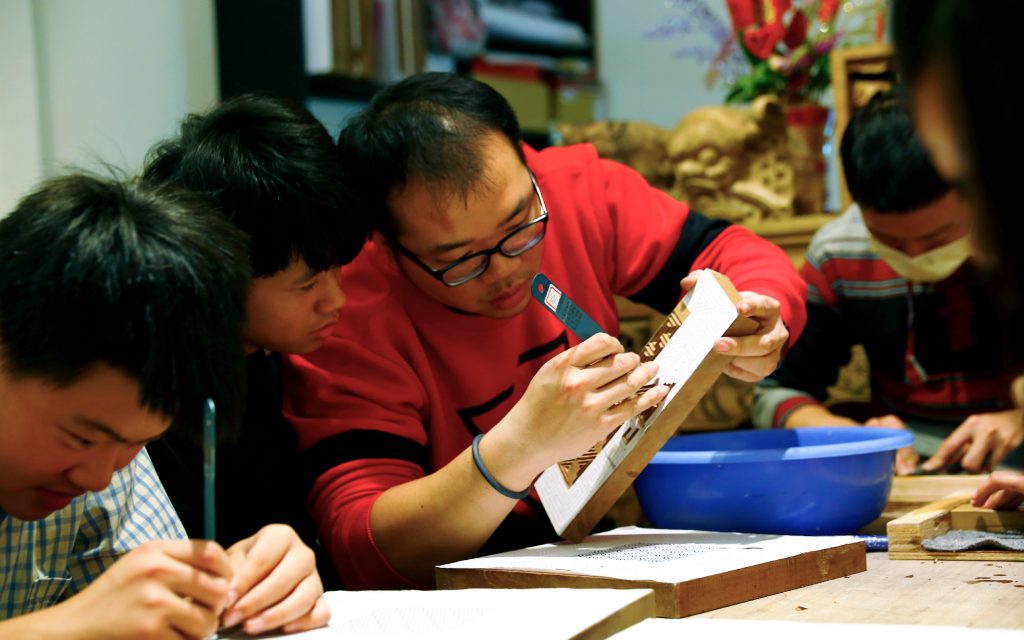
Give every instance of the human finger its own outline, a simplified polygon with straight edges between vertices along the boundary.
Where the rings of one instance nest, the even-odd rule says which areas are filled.
[[[176,597],[166,603],[165,618],[167,624],[172,628],[176,635],[173,637],[190,638],[207,638],[217,631],[219,620],[219,612],[209,609],[198,602]]]
[[[681,290],[684,294],[694,287],[697,281],[704,271],[703,268],[692,272],[682,279],[680,283]]]
[[[234,573],[228,555],[216,541],[188,539],[181,540],[162,540],[146,544],[174,559],[214,575],[230,579]]]
[[[316,561],[312,551],[300,541],[292,528],[282,525],[270,525],[260,530],[260,534],[267,532],[251,549],[247,558],[246,569],[238,583],[232,582],[231,588],[239,597],[224,617],[224,624],[229,625],[246,620],[283,600],[303,581],[311,574],[319,580],[316,574]]]
[[[988,456],[994,445],[995,433],[991,431],[976,429],[974,432],[974,436],[964,448],[964,452],[960,462],[961,467],[966,470],[977,473],[986,469]]]
[[[293,621],[299,620],[308,615],[313,609],[317,601],[324,593],[318,576],[315,573],[307,576],[295,586],[293,590],[282,599],[260,612],[255,616],[246,620],[243,627],[247,633],[254,635],[269,630],[279,628]]]
[[[331,615],[329,608],[325,599],[321,597],[317,601],[312,610],[306,615],[285,625],[282,629],[285,633],[292,633],[309,630],[322,627],[327,625],[330,619]]]
[[[734,358],[731,364],[738,369],[745,371],[752,376],[754,381],[758,381],[772,374],[776,369],[778,365],[778,353],[771,353],[763,356],[750,356]]]
[[[613,428],[640,414],[657,405],[665,399],[671,390],[671,386],[663,384],[654,387],[640,394],[627,399],[609,408],[605,415],[605,419],[608,426]]]
[[[972,500],[972,505],[977,507],[982,506],[986,508],[999,508],[1009,501],[1013,494],[1019,494],[1024,498],[1024,473],[1004,470],[999,470],[991,473],[984,484],[976,490]]]
[[[583,368],[593,363],[598,362],[611,355],[625,352],[624,348],[620,342],[606,333],[598,333],[564,353],[568,363],[572,366]]]
[[[914,451],[912,447],[905,447],[897,450],[895,461],[895,468],[896,474],[902,476],[912,474],[916,469],[920,459],[919,455]]]
[[[932,456],[920,466],[924,471],[935,471],[949,466],[962,454],[961,449],[972,439],[972,432],[971,425],[965,422],[941,443]]]
[[[785,336],[766,333],[760,333],[747,336],[725,337],[718,339],[714,345],[717,352],[738,357],[751,356],[759,356],[779,353],[786,340]]]
[[[743,316],[752,318],[762,321],[773,321],[779,317],[780,313],[780,305],[778,301],[771,297],[751,292],[741,292],[741,299],[737,304],[737,311]]]
[[[595,403],[604,409],[620,403],[636,395],[644,385],[654,380],[659,370],[659,366],[656,362],[650,361],[638,366],[609,381],[595,391]]]
[[[759,376],[737,365],[735,361],[728,364],[724,371],[724,374],[737,380],[748,382],[757,382],[763,379],[764,376]]]
[[[641,368],[641,359],[639,355],[631,352],[626,352],[608,356],[599,361],[583,367],[572,373],[574,386],[582,388],[595,390],[627,376],[632,375]]]

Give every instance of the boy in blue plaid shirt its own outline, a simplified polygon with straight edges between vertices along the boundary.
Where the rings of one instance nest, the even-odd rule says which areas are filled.
[[[307,629],[324,624],[329,617],[312,553],[287,526],[270,526],[225,550],[213,541],[188,541],[143,448],[170,427],[198,431],[204,399],[211,396],[218,409],[220,435],[229,439],[239,420],[243,381],[241,333],[249,275],[245,236],[185,195],[78,175],[53,180],[26,198],[0,224],[0,621],[0,637],[66,638],[207,637],[221,622],[245,621],[247,631]]]

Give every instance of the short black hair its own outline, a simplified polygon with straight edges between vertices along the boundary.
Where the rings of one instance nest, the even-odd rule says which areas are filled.
[[[140,405],[171,419],[172,424],[197,434],[206,397],[215,400],[221,437],[233,438],[241,412],[245,377],[242,332],[245,316],[245,297],[250,278],[245,236],[189,194],[144,188],[107,178],[76,174],[47,181],[25,198],[0,223],[0,366],[14,378],[39,378],[61,388],[73,384],[100,364],[112,366],[140,384]]]
[[[179,135],[156,145],[148,154],[141,179],[149,184],[173,184],[204,195],[226,217],[250,236],[253,276],[267,277],[291,265],[299,257],[314,271],[321,271],[348,263],[356,256],[369,232],[342,177],[339,153],[324,126],[306,108],[275,97],[248,94],[229,99],[205,114],[192,114],[183,121]]]
[[[337,138],[347,179],[362,195],[362,207],[370,214],[370,226],[391,240],[397,234],[387,202],[389,197],[412,180],[420,180],[440,189],[449,189],[456,193],[467,194],[480,182],[484,163],[477,145],[487,134],[497,133],[506,138],[525,165],[521,130],[516,114],[506,99],[492,87],[477,80],[456,74],[429,72],[411,76],[378,92],[365,109],[347,122]]]
[[[867,104],[854,112],[843,134],[840,149],[844,174],[851,198],[862,207],[876,213],[906,213],[923,207],[946,195],[951,187],[938,174],[930,159],[929,154],[916,135],[905,92],[898,88],[875,94]]]

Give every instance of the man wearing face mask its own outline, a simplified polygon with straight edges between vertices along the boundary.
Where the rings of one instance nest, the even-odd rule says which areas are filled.
[[[752,418],[756,427],[813,427],[863,424],[835,414],[822,404],[841,367],[848,361],[852,345],[863,344],[870,364],[871,406],[862,418],[865,425],[907,428],[915,434],[915,445],[897,455],[897,474],[918,470],[931,471],[961,468],[975,472],[1005,464],[1020,466],[1024,426],[1020,409],[1013,409],[995,315],[971,250],[971,212],[962,196],[939,177],[914,132],[903,93],[896,91],[878,94],[852,117],[840,145],[844,172],[854,203],[840,218],[822,227],[812,240],[802,274],[808,285],[808,325],[779,370],[756,387]]]

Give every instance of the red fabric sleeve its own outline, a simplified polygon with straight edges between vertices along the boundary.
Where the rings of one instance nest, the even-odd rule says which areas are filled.
[[[689,212],[689,206],[650,186],[642,176],[633,169],[611,161],[601,159],[598,164],[602,183],[594,186],[601,191],[594,197],[602,202],[611,225],[606,232],[607,264],[614,265],[609,271],[613,291],[627,297],[642,288],[656,276],[676,248]]]
[[[693,270],[708,268],[726,274],[738,291],[750,291],[775,298],[780,304],[780,314],[790,333],[788,346],[792,346],[799,337],[807,323],[806,306],[807,286],[784,251],[772,243],[737,225],[732,225],[721,232],[697,257],[693,264]]]
[[[350,589],[421,588],[397,574],[377,546],[370,530],[370,513],[376,499],[389,488],[424,476],[427,436],[423,423],[430,382],[416,375],[416,369],[428,370],[422,348],[415,336],[396,327],[409,325],[393,321],[404,313],[373,277],[353,278],[346,283],[355,294],[343,320],[321,348],[309,355],[286,357],[284,412],[298,434],[302,470],[315,479],[306,505],[342,582]],[[421,452],[423,461],[413,462],[414,455],[403,456],[403,451]]]
[[[370,515],[374,504],[383,492],[389,488],[423,477],[423,471],[414,465],[403,461],[383,459],[364,459],[342,464],[326,472],[318,478],[310,495],[308,506],[311,513],[320,515],[317,519],[321,534],[321,542],[325,547],[346,589],[354,590],[373,589],[421,589],[434,587],[411,581],[394,569],[375,543],[370,524]]]

